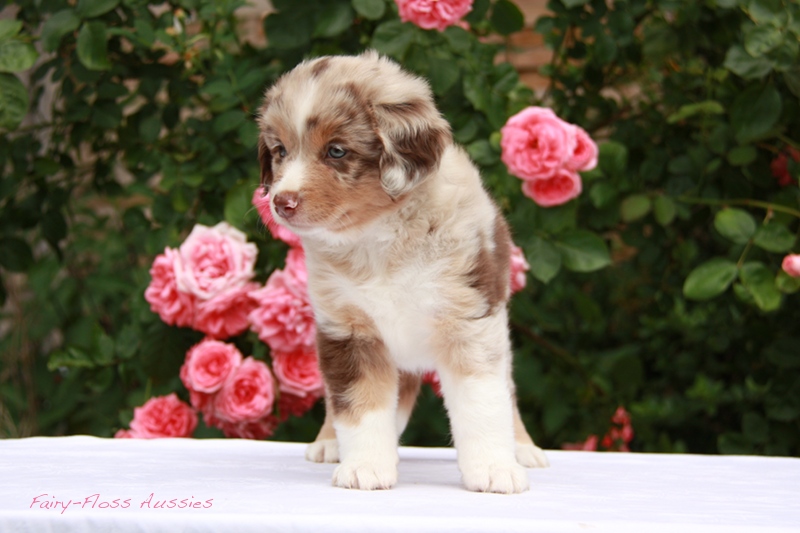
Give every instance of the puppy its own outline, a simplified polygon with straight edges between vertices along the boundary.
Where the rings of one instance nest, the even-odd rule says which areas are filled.
[[[435,107],[428,84],[372,51],[356,57],[325,57],[304,62],[282,77],[268,90],[258,116],[261,181],[271,194],[271,209],[276,220],[300,236],[306,253],[309,292],[317,321],[319,358],[326,389],[326,420],[315,442],[309,445],[306,458],[318,462],[340,462],[333,475],[334,486],[369,490],[390,488],[397,482],[398,438],[407,423],[420,386],[421,372],[438,371],[464,485],[471,491],[518,493],[529,488],[525,467],[547,466],[547,459],[526,432],[516,407],[507,321],[510,239],[507,224],[482,186],[479,174],[463,150],[454,144],[449,126]]]

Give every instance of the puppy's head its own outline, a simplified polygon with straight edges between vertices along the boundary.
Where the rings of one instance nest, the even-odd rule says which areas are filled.
[[[449,126],[436,109],[428,86],[424,81],[405,72],[396,64],[371,52],[355,57],[326,57],[302,63],[284,76],[268,90],[258,116],[260,130],[259,151],[262,184],[270,191],[272,211],[278,221],[302,235],[319,229],[338,233],[364,225],[397,206],[398,202],[438,168],[438,162],[446,146],[452,141]]]

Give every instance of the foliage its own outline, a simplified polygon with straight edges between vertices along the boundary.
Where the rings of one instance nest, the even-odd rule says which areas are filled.
[[[270,46],[256,48],[240,37],[235,11],[244,1],[173,0],[156,9],[139,0],[21,2],[16,43],[33,35],[44,56],[32,73],[34,119],[17,128],[18,119],[0,124],[6,131],[0,150],[0,261],[9,327],[1,337],[0,432],[7,435],[85,433],[107,436],[130,421],[131,410],[152,395],[177,391],[186,398],[177,373],[186,350],[200,338],[193,332],[163,325],[142,298],[153,256],[181,242],[194,224],[225,220],[245,231],[259,248],[261,281],[282,262],[286,246],[269,238],[249,202],[258,180],[253,114],[265,87],[305,57],[375,48],[428,79],[456,138],[482,168],[486,182],[505,212],[532,268],[528,288],[512,301],[512,329],[517,352],[515,372],[522,412],[535,439],[548,448],[603,433],[619,404],[628,407],[635,432],[633,450],[800,454],[799,351],[793,328],[798,322],[797,281],[779,273],[780,258],[798,245],[798,166],[789,158],[793,184],[782,188],[769,171],[774,157],[797,145],[798,122],[800,7],[787,0],[617,0],[553,0],[535,27],[555,53],[544,73],[552,80],[545,94],[533,95],[510,64],[497,60],[507,36],[523,28],[522,13],[508,0],[476,0],[465,30],[426,31],[399,21],[394,3],[382,0],[279,0],[263,24]],[[531,104],[546,105],[602,140],[599,169],[583,175],[585,194],[564,206],[542,209],[523,196],[500,160],[499,131],[509,116]],[[446,423],[438,398],[426,389],[404,441],[413,444],[447,444]],[[278,438],[312,439],[322,416],[319,406],[311,415],[284,426]],[[250,332],[234,340],[244,354],[266,359],[266,348]],[[51,105],[42,88],[48,84],[58,91]],[[0,26],[0,67],[6,34]]]

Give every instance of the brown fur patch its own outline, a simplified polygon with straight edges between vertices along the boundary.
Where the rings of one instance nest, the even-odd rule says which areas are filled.
[[[421,386],[421,377],[417,374],[406,372],[401,372],[399,376],[399,387],[398,410],[410,413],[413,409]]]
[[[272,162],[272,158],[270,150],[263,138],[259,138],[258,145],[258,157],[260,165],[260,183],[268,192],[273,181]]]
[[[331,57],[324,57],[314,62],[311,68],[311,72],[312,76],[317,77],[321,76],[326,70],[330,67]]]
[[[321,369],[325,382],[331,408],[337,418],[342,417],[351,422],[357,422],[364,413],[379,408],[386,408],[387,393],[397,388],[397,371],[392,362],[383,341],[377,336],[366,335],[361,332],[352,332],[348,337],[340,339],[327,335],[321,328],[316,336]]]
[[[490,313],[498,304],[505,303],[508,297],[510,257],[510,237],[507,222],[498,214],[495,219],[493,239],[494,250],[490,251],[486,245],[481,247],[474,261],[474,265],[467,275],[470,286],[480,292],[488,304]]]

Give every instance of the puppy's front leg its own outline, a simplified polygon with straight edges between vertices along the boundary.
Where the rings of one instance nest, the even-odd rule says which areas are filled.
[[[522,492],[529,488],[527,472],[516,460],[513,427],[513,409],[505,370],[495,367],[479,374],[463,374],[452,369],[438,369],[444,398],[450,419],[453,438],[458,454],[458,462],[463,482],[467,489],[480,492],[491,492],[508,494]]]
[[[383,342],[377,337],[352,334],[345,338],[337,338],[319,330],[318,341],[321,368],[328,392],[330,409],[338,443],[340,464],[335,470],[333,476],[333,486],[366,490],[387,489],[396,484],[398,459],[397,446],[398,438],[396,420],[398,385],[397,371],[390,360]]]

